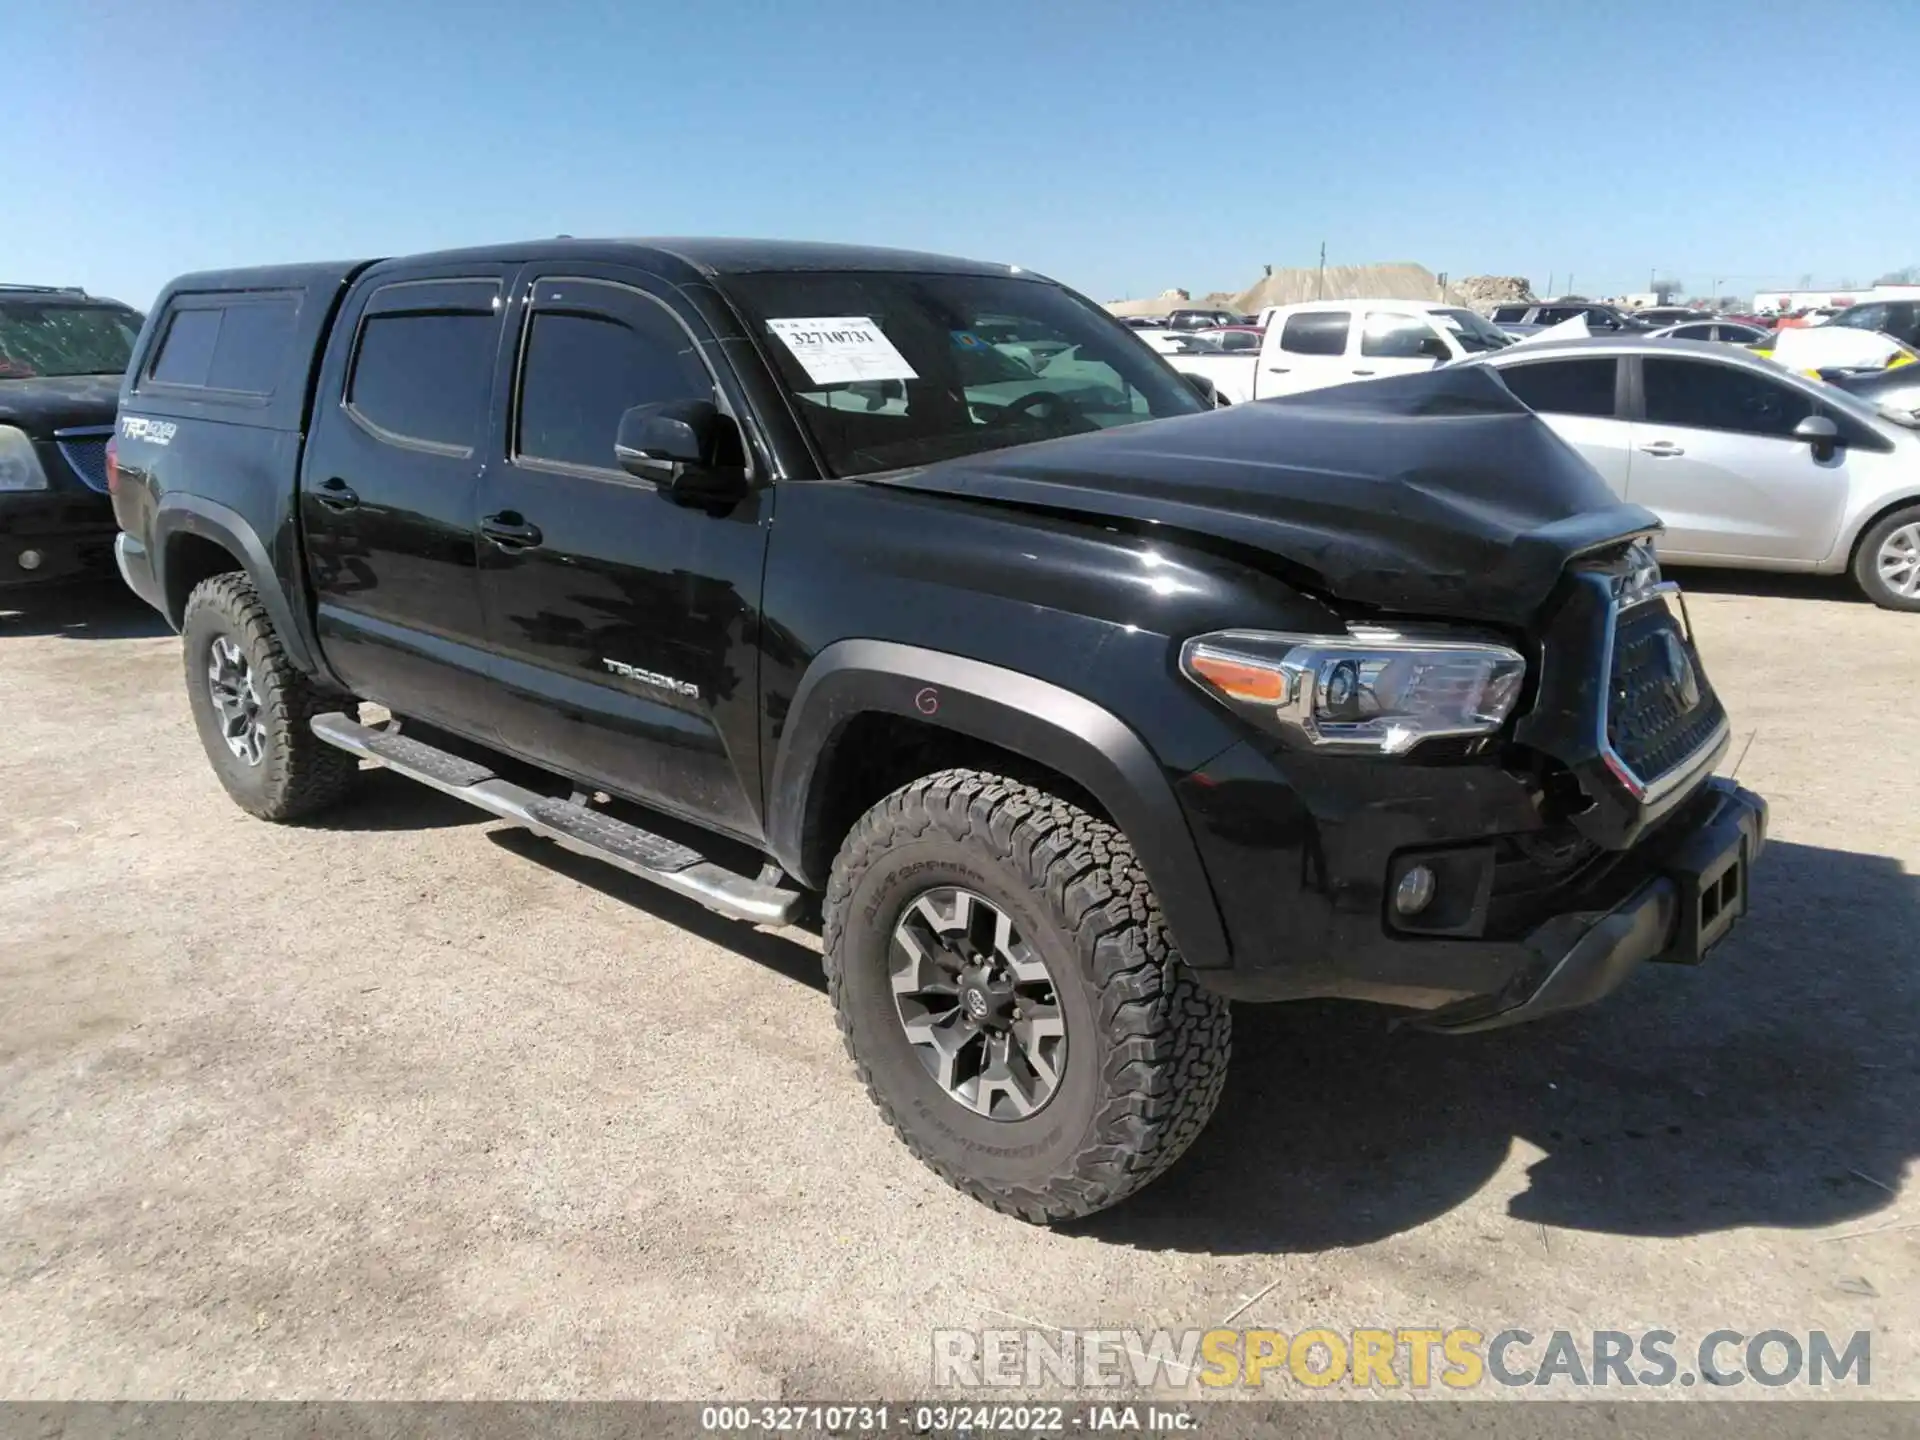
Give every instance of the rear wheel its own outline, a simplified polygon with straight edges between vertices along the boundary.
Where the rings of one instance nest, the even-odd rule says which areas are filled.
[[[1920,505],[1904,507],[1881,519],[1865,533],[1857,550],[1853,569],[1855,580],[1870,600],[1884,608],[1920,612]]]
[[[1230,1045],[1229,1007],[1200,986],[1170,945],[1153,893],[1131,848],[1114,826],[1041,789],[980,772],[950,769],[888,795],[856,824],[835,861],[825,907],[828,986],[847,1048],[875,1103],[912,1151],[949,1183],[995,1208],[1039,1224],[1074,1219],[1118,1203],[1165,1171],[1203,1129],[1224,1085]]]
[[[291,821],[313,814],[337,802],[352,786],[359,772],[356,758],[319,740],[309,728],[312,715],[333,707],[287,658],[254,587],[242,572],[214,575],[194,589],[186,604],[182,627],[186,682],[193,716],[206,754],[224,788],[243,809],[266,820]]]

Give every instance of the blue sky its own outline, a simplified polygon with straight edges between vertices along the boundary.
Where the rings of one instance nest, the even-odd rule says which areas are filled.
[[[536,4],[407,0],[0,0],[8,120],[0,151],[0,279],[76,283],[144,305],[172,274],[206,267],[407,251],[544,235],[741,234],[898,244],[1024,263],[1106,300],[1171,287],[1239,289],[1272,265],[1371,261],[1416,260],[1439,272],[1517,274],[1598,295],[1641,288],[1655,267],[1696,289],[1853,280],[1920,262],[1920,193],[1912,135],[1920,3],[1892,0],[1788,6],[1697,0],[1344,0],[1316,3],[843,0],[540,0]]]

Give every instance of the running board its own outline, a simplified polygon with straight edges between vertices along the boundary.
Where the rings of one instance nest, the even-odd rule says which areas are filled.
[[[490,768],[406,736],[359,724],[341,712],[314,715],[310,727],[322,741],[513,822],[576,853],[597,859],[694,900],[722,915],[760,925],[789,925],[800,915],[804,897],[798,892],[740,874],[707,860],[689,847],[570,801],[544,796],[500,778]]]

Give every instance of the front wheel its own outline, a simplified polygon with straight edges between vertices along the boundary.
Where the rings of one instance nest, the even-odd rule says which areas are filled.
[[[227,793],[247,812],[272,821],[291,821],[314,814],[340,800],[358,777],[358,763],[354,756],[323,743],[309,728],[312,715],[329,707],[305,675],[289,662],[253,585],[243,572],[216,575],[197,586],[187,601],[182,624],[186,684],[196,727],[209,760]]]
[[[1920,612],[1920,505],[1904,507],[1881,519],[1865,533],[1856,552],[1853,577],[1867,597],[1882,608]]]
[[[996,1209],[1039,1224],[1075,1219],[1114,1205],[1156,1178],[1182,1154],[1206,1124],[1223,1088],[1231,1044],[1227,1003],[1201,987],[1173,949],[1147,879],[1125,837],[1110,824],[1043,790],[995,775],[951,769],[916,781],[880,801],[850,832],[834,864],[826,901],[825,944],[829,989],[846,1047],[874,1102],[915,1155],[949,1183]]]

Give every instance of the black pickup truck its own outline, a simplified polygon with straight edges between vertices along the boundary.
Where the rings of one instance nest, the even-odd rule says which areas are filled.
[[[1359,997],[1454,1031],[1505,1025],[1597,999],[1645,960],[1697,962],[1743,912],[1767,813],[1757,797],[1711,775],[1729,726],[1648,544],[1655,516],[1614,502],[1602,481],[1482,367],[1215,411],[1120,324],[1068,288],[1008,265],[798,242],[559,240],[397,259],[191,275],[169,286],[139,340],[118,413],[118,557],[127,581],[183,631],[188,699],[210,762],[234,800],[263,819],[291,821],[339,801],[371,760],[748,923],[823,923],[828,984],[847,1048],[880,1111],[933,1170],[985,1203],[1036,1222],[1081,1217],[1130,1195],[1188,1147],[1218,1100],[1229,1054],[1229,1000]]]
[[[106,450],[113,431],[117,390],[144,317],[117,301],[90,296],[81,288],[0,283],[0,589],[100,575],[111,579],[116,522],[108,497]]]

